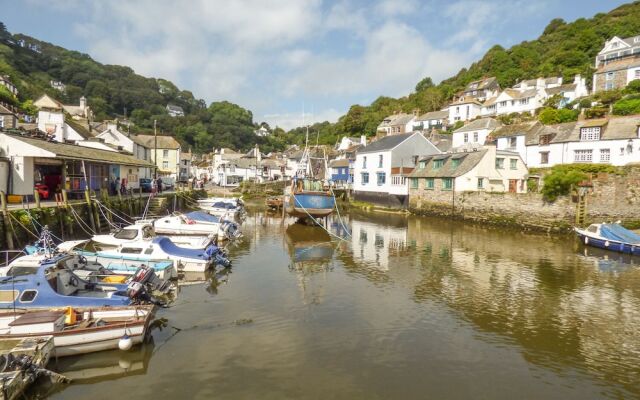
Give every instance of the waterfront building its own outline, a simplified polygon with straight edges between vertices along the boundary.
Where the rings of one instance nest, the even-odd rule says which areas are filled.
[[[490,133],[488,140],[494,142],[496,145],[498,150],[517,152],[526,164],[529,165],[529,160],[527,154],[527,139],[535,136],[546,130],[545,126],[540,122],[535,120],[531,121],[499,127]]]
[[[596,71],[593,76],[593,92],[623,88],[630,82],[636,79],[640,79],[640,35],[623,39],[616,36],[605,42],[605,45],[595,58],[595,65]]]
[[[90,132],[91,127],[88,123],[88,118],[91,114],[90,108],[86,105],[86,100],[82,96],[79,106],[72,106],[64,105],[58,101],[45,94],[33,103],[38,109],[37,128],[41,131],[46,133],[59,142],[76,142],[86,140],[93,136]]]
[[[350,173],[350,160],[345,158],[340,159],[335,159],[330,161],[329,166],[331,170],[331,180],[335,186],[342,188],[343,187],[348,187],[352,182],[352,176]]]
[[[523,193],[527,191],[526,182],[528,174],[527,166],[516,152],[497,150],[496,145],[486,145],[481,148],[469,151],[462,151],[432,155],[420,158],[417,167],[409,176],[409,192],[411,205],[415,207],[422,200],[433,202],[449,202],[452,192],[473,192],[477,191]]]
[[[151,148],[147,147],[146,141],[139,138],[134,134],[125,133],[120,130],[116,121],[106,122],[106,129],[97,135],[96,137],[101,139],[106,143],[117,147],[131,154],[138,159],[151,162]],[[144,178],[153,178],[153,168],[145,167],[141,167],[136,170],[127,167],[124,171],[113,171],[112,173],[117,177],[122,178],[126,178],[130,188],[139,188],[139,179]]]
[[[418,158],[426,155],[441,154],[440,150],[419,132],[415,132],[383,137],[358,150],[354,166],[353,190],[355,199],[379,204],[391,207],[405,207],[408,203],[408,192],[406,179],[416,165]]]
[[[6,133],[0,133],[0,189],[8,194],[23,195],[33,195],[35,183],[41,183],[47,186],[50,193],[55,193],[64,187],[72,197],[80,197],[86,188],[97,191],[108,190],[112,179],[111,172],[115,170],[121,170],[140,168],[148,168],[152,167],[149,161],[141,160],[132,155],[119,152],[112,149],[108,150],[67,143],[52,141],[40,136],[30,136]]]
[[[501,126],[500,122],[492,118],[487,117],[474,120],[461,127],[453,132],[451,146],[455,148],[463,146],[475,145],[477,147],[484,145],[486,140],[487,136],[497,128]]]

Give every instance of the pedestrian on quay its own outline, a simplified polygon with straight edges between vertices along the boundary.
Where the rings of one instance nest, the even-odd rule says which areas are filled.
[[[157,182],[158,193],[162,194],[162,181],[161,177],[158,177]]]

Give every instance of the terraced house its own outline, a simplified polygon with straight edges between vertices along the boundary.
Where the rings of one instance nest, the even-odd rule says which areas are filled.
[[[640,35],[623,39],[615,36],[605,43],[603,48],[596,57],[595,64],[596,71],[593,77],[593,92],[623,88],[630,82],[636,79],[640,79]]]

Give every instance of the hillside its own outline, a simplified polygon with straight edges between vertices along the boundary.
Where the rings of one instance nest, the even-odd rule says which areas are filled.
[[[199,153],[211,151],[213,147],[230,147],[245,151],[258,143],[267,151],[284,148],[284,142],[274,138],[258,138],[253,132],[256,128],[251,111],[229,102],[214,102],[208,106],[203,99],[196,99],[189,90],[181,90],[168,80],[145,77],[137,74],[130,67],[115,65],[105,65],[97,62],[87,55],[19,34],[14,35],[7,31],[4,24],[0,21],[0,76],[7,74],[20,92],[17,99],[7,91],[0,90],[0,100],[20,107],[27,112],[34,113],[31,101],[46,93],[66,104],[78,104],[80,96],[85,96],[94,113],[94,120],[99,121],[127,115],[135,124],[135,130],[143,132],[152,130],[154,119],[161,132],[174,134],[181,143]],[[169,117],[165,108],[168,103],[183,107],[185,117]],[[63,92],[51,87],[50,81],[60,81],[66,86]]]
[[[627,37],[640,34],[640,2],[636,1],[619,7],[607,13],[600,13],[589,19],[582,18],[568,24],[561,19],[553,19],[536,40],[522,42],[507,49],[495,44],[480,60],[461,70],[454,76],[434,85],[430,77],[426,77],[417,84],[414,92],[402,98],[379,97],[369,106],[354,105],[334,124],[317,124],[313,127],[320,132],[320,142],[325,143],[333,143],[342,135],[357,136],[361,134],[374,135],[378,124],[386,116],[400,110],[407,112],[417,108],[424,112],[438,110],[450,101],[454,93],[463,89],[469,82],[485,77],[495,76],[503,88],[511,86],[521,80],[535,78],[539,76],[563,76],[565,80],[572,81],[574,75],[578,73],[587,78],[589,86],[593,73],[593,65],[595,57],[607,40],[614,36]]]

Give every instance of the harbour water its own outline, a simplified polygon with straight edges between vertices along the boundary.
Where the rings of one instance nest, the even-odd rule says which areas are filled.
[[[351,214],[344,217],[352,235],[341,241],[319,229],[295,225],[292,220],[261,212],[250,212],[243,226],[244,238],[228,250],[234,267],[207,277],[207,281],[181,286],[178,301],[169,309],[161,309],[149,344],[130,353],[108,352],[61,360],[51,368],[74,377],[74,384],[48,393],[52,399],[153,398],[250,399],[579,399],[640,397],[640,260],[616,254],[585,249],[572,237],[548,237],[429,218],[388,214]],[[345,234],[336,219],[329,226],[333,234]],[[29,396],[43,394],[48,388],[36,387]]]

